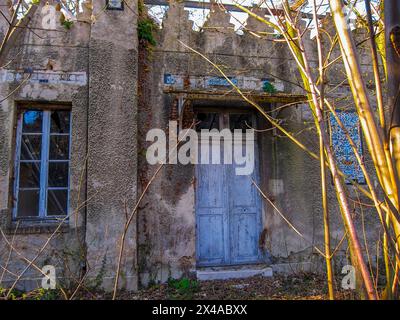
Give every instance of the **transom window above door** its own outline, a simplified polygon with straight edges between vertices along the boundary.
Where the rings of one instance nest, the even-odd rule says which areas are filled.
[[[14,192],[14,206],[13,215],[14,219],[53,219],[66,216],[68,211],[69,187],[70,147],[71,112],[67,110],[41,110],[25,109],[18,116],[16,143],[15,179]]]
[[[197,120],[196,130],[199,131],[203,129],[211,130],[212,129],[216,129],[221,130],[225,128],[229,128],[232,131],[236,129],[240,129],[243,133],[247,129],[253,129],[255,125],[255,116],[252,112],[238,111],[217,111],[199,108],[196,113],[196,122]]]

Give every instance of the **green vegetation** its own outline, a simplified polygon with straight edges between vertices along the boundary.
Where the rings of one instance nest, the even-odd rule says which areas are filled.
[[[265,81],[263,87],[263,91],[267,93],[273,94],[277,91],[273,84],[272,85],[269,81]]]
[[[14,288],[8,296],[9,301],[10,300],[55,300],[59,298],[59,290],[55,289],[55,290],[39,288],[38,289],[30,291],[31,292],[25,292],[15,289]],[[8,290],[4,288],[0,287],[0,300],[6,298],[8,293]]]
[[[63,26],[68,30],[70,30],[73,24],[73,21],[67,20],[65,20],[61,22],[62,27]]]
[[[149,18],[141,18],[138,22],[138,34],[139,40],[143,40],[150,44],[154,46],[156,45],[156,43],[153,32],[157,29],[157,27],[153,20]]]
[[[169,295],[171,299],[193,299],[193,295],[199,290],[199,285],[197,281],[186,278],[176,279],[170,278],[168,281]]]

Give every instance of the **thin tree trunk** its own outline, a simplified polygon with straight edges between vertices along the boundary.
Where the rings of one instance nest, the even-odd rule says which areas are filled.
[[[391,161],[390,152],[387,144],[386,131],[386,123],[385,118],[383,98],[380,75],[379,69],[379,65],[377,51],[377,44],[378,40],[375,37],[372,18],[371,5],[370,0],[365,0],[366,11],[367,17],[368,27],[370,39],[371,52],[373,67],[374,77],[376,89],[376,95],[380,126],[384,131],[384,147],[387,161]],[[388,295],[391,290],[392,285],[392,279],[390,269],[389,260],[388,239],[386,231],[383,236],[383,252],[385,265],[386,277],[386,292]],[[396,175],[392,172],[392,179],[395,179]],[[392,182],[396,185],[395,181]],[[391,165],[389,168],[393,168]]]
[[[378,110],[380,124],[382,129],[385,130],[386,127],[385,122],[385,118],[383,100],[382,89],[379,68],[377,50],[373,25],[372,14],[370,4],[370,0],[365,0],[368,26],[370,41],[372,61],[376,91],[377,106]]]
[[[392,159],[397,172],[396,178],[399,179],[400,167],[400,101],[399,97],[400,81],[400,28],[399,24],[400,10],[400,5],[399,1],[393,0],[386,0],[384,6],[385,34],[386,54],[387,76],[387,91],[388,97],[387,101],[389,109],[391,112],[391,119],[389,131],[389,140]],[[389,296],[396,293],[390,289],[390,287],[396,288],[395,283],[389,283],[392,284],[386,292]],[[398,279],[398,264],[396,261],[396,266],[394,272],[394,279]],[[398,239],[398,249],[400,245],[400,237]],[[395,233],[397,237],[399,237],[399,233]],[[398,205],[395,209],[399,210]],[[394,224],[394,228],[396,228],[395,222]]]
[[[325,155],[324,142],[321,133],[319,136],[320,158],[321,182],[322,203],[323,211],[324,236],[325,252],[325,257],[327,272],[328,292],[330,301],[335,299],[333,284],[333,277],[332,260],[330,244],[330,232],[329,217],[328,200],[327,191],[326,174]],[[317,15],[317,11],[316,0],[313,0],[313,11],[314,25],[316,30],[317,46],[318,50],[319,72],[320,81],[319,108],[321,109],[321,113],[324,114],[324,85],[325,81],[323,56],[321,40],[320,36],[319,23]]]

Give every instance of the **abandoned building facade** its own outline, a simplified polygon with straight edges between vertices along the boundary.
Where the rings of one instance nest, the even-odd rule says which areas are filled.
[[[59,281],[79,281],[83,278],[109,290],[114,284],[124,229],[126,233],[121,257],[119,286],[132,291],[151,282],[163,282],[171,278],[199,275],[206,270],[272,268],[273,272],[322,269],[323,261],[313,247],[323,247],[322,207],[318,163],[275,128],[232,87],[232,83],[241,91],[312,150],[317,150],[317,142],[312,132],[313,117],[309,109],[296,65],[285,43],[275,41],[276,35],[264,24],[250,17],[242,35],[235,33],[229,14],[217,6],[213,7],[201,31],[195,31],[183,3],[171,1],[161,28],[154,32],[155,44],[140,40],[138,29],[141,8],[137,1],[126,1],[121,10],[109,10],[106,0],[85,1],[72,26],[59,23],[51,30],[42,30],[43,3],[38,5],[28,24],[8,53],[0,73],[0,228],[0,262],[3,285],[12,284],[20,275],[19,287],[30,288],[40,285],[40,269],[46,265],[54,265]],[[235,175],[232,165],[175,164],[151,165],[146,160],[146,151],[151,142],[146,140],[147,132],[155,127],[167,131],[170,121],[176,121],[178,129],[192,128],[241,129],[249,127],[255,128],[255,166],[252,175]],[[338,245],[344,234],[333,188],[330,184],[329,196],[333,245]],[[350,89],[337,80],[343,67],[339,64],[329,76],[329,86],[340,87],[340,94],[351,99]],[[378,223],[366,214],[367,238],[372,246],[378,237]],[[348,173],[361,183],[363,178],[351,162]],[[9,27],[4,18],[0,25],[0,36],[4,38]],[[310,39],[310,60],[316,64],[316,50]],[[368,55],[363,55],[362,68],[370,74]],[[338,256],[346,260],[346,243],[338,249]],[[2,0],[0,8],[6,17],[11,15]],[[359,131],[353,132],[362,149]],[[57,7],[57,1],[48,1],[50,6]],[[228,78],[224,77],[215,65],[219,66]],[[255,36],[259,33],[267,32],[267,36]]]

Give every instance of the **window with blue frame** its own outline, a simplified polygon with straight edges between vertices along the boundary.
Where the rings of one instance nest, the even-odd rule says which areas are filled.
[[[14,219],[54,219],[67,216],[69,199],[69,183],[71,112],[67,110],[38,110],[28,109],[21,112],[18,117],[16,141],[16,160],[15,167],[14,208],[13,215]]]

